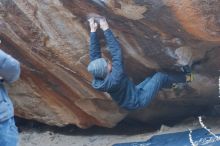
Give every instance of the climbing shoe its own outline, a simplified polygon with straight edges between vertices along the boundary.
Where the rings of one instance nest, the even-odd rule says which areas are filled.
[[[194,77],[190,66],[188,65],[184,66],[182,66],[181,69],[186,75],[185,74],[186,78],[186,82],[188,83],[193,81]]]
[[[186,82],[189,83],[193,81],[194,80],[194,76],[192,72],[188,74],[186,74]]]
[[[186,74],[190,74],[192,71],[190,66],[188,65],[183,66],[181,68],[182,72],[184,72]]]

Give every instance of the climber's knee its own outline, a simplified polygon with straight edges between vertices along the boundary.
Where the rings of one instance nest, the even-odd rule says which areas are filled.
[[[157,72],[154,76],[154,78],[159,79],[168,77],[167,76],[167,74],[161,72]]]

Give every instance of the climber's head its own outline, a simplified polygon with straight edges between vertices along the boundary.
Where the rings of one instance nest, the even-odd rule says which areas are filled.
[[[87,68],[89,72],[93,74],[94,77],[104,79],[107,75],[110,71],[111,73],[112,67],[111,62],[109,60],[102,58],[98,58],[100,59],[97,59],[91,62],[90,63],[88,66],[88,68]]]

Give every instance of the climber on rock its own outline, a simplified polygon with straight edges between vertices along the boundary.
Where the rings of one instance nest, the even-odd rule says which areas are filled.
[[[147,106],[157,94],[161,88],[172,88],[173,85],[177,83],[186,83],[192,80],[190,71],[188,70],[189,68],[185,66],[184,71],[173,74],[164,73],[160,72],[155,73],[152,77],[147,77],[144,81],[137,85],[136,85],[129,79],[124,71],[121,48],[118,42],[111,31],[107,22],[104,17],[98,19],[93,17],[88,20],[91,29],[90,36],[90,62],[87,69],[93,76],[92,85],[96,90],[109,93],[113,99],[119,106],[125,109],[129,110],[133,110],[143,108]],[[98,38],[97,37],[96,31],[99,25],[102,30],[104,31],[104,35],[112,58],[111,62],[101,56],[101,52]]]
[[[18,61],[11,56],[7,54],[3,51],[0,48],[0,146],[17,146],[18,144],[18,133],[17,128],[15,124],[14,117],[14,110],[13,105],[9,97],[5,87],[4,88],[3,82],[10,83],[12,83],[18,79],[20,74],[20,65]]]

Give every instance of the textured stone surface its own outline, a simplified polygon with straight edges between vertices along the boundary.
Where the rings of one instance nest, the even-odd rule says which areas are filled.
[[[192,67],[195,74],[195,81],[187,88],[180,91],[167,90],[160,93],[155,99],[150,106],[145,109],[129,113],[129,117],[150,123],[165,121],[172,121],[179,118],[204,113],[210,115],[214,115],[219,114],[218,84],[220,52],[220,2],[216,0],[139,0],[76,0],[72,1],[66,0],[0,0],[0,38],[2,41],[1,48],[15,57],[22,63],[22,72],[21,79],[15,84],[9,86],[11,96],[15,105],[15,111],[17,116],[35,120],[52,125],[63,126],[67,124],[75,124],[80,127],[85,128],[94,125],[112,127],[125,117],[127,113],[120,109],[116,105],[107,94],[97,92],[90,87],[91,77],[86,70],[89,59],[88,57],[89,29],[86,19],[89,13],[95,13],[106,16],[110,25],[118,39],[123,49],[125,66],[128,74],[135,83],[142,81],[145,77],[158,70],[179,70],[176,65],[177,61],[174,54],[175,50],[179,48],[186,48],[192,51],[192,62],[197,63]],[[101,43],[104,51],[104,55],[108,57],[102,33],[100,32]]]

